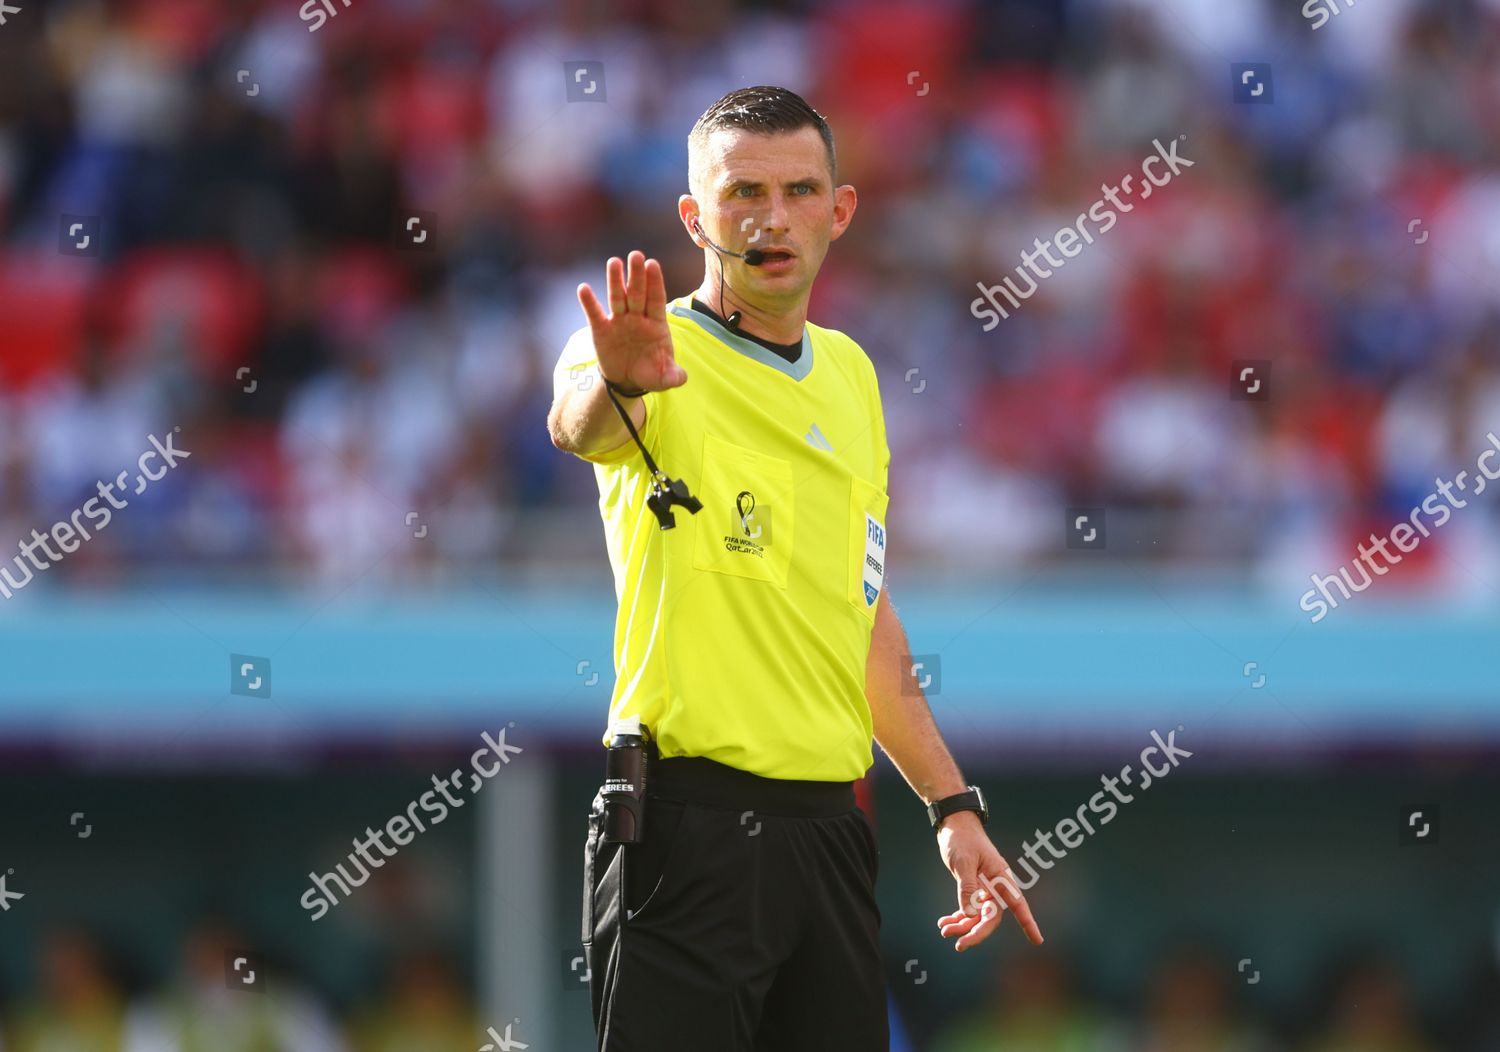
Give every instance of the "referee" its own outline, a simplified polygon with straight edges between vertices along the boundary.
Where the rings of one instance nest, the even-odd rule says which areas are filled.
[[[1043,937],[984,827],[987,805],[954,764],[908,666],[905,633],[885,591],[888,450],[876,375],[864,350],[846,335],[807,322],[809,295],[830,243],[846,231],[858,203],[853,186],[837,185],[833,138],[827,121],[791,90],[761,86],[732,91],[703,113],[689,135],[689,190],[677,203],[682,227],[704,251],[705,276],[695,292],[668,302],[660,264],[636,251],[606,263],[608,314],[587,283],[577,293],[588,324],[570,338],[558,362],[548,426],[554,445],[593,464],[618,603],[610,729],[640,722],[649,763],[643,834],[638,843],[605,843],[598,796],[588,826],[582,927],[599,1048],[605,1052],[886,1052],[889,1040],[875,888],[879,849],[852,787],[871,766],[877,740],[927,807],[941,858],[956,880],[959,910],[937,921],[962,951],[986,939],[1011,910],[1033,944]],[[999,909],[981,878],[1005,900]]]

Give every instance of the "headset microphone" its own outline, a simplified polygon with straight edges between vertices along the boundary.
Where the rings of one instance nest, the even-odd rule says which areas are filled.
[[[724,318],[723,303],[724,275],[723,270],[723,256],[727,255],[744,260],[747,265],[758,266],[765,262],[765,252],[759,249],[750,249],[742,253],[724,248],[710,239],[695,216],[693,226],[699,235],[719,256],[721,272],[720,293],[720,316]],[[741,320],[741,312],[736,310],[725,318],[725,326],[732,331],[737,331]]]
[[[719,245],[710,238],[703,229],[700,222],[695,218],[693,222],[694,227],[698,233],[716,252],[736,258],[742,258],[748,265],[755,266],[763,265],[765,259],[765,253],[759,249],[750,249],[743,253],[730,250]]]

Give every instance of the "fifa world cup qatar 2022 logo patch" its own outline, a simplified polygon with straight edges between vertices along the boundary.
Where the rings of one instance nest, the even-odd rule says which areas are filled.
[[[725,550],[764,558],[766,546],[771,543],[771,509],[769,505],[758,504],[752,491],[744,490],[737,494],[730,517],[730,532],[723,537]]]

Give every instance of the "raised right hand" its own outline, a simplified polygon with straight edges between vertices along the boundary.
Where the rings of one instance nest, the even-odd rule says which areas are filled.
[[[630,251],[628,280],[620,257],[609,258],[606,271],[610,315],[606,316],[590,285],[582,282],[577,289],[578,300],[588,320],[599,371],[605,379],[625,388],[659,391],[679,386],[687,381],[686,371],[675,362],[670,332],[665,313],[666,299],[664,281],[660,265],[655,259],[646,259],[640,250]]]

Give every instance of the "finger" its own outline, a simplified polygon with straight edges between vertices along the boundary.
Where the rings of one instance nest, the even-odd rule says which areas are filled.
[[[628,254],[628,278],[626,286],[626,306],[629,313],[643,314],[645,309],[646,295],[646,282],[644,270],[645,254],[637,249]]]
[[[949,921],[960,920],[969,916],[968,912],[959,909],[955,909],[951,914],[945,914],[938,918],[938,923],[943,924]],[[983,902],[990,897],[990,892],[980,888],[980,894],[978,894],[978,901]]]
[[[581,283],[577,289],[578,300],[586,316],[592,332],[595,336],[597,346],[597,337],[607,320],[603,308],[592,289],[587,283]]]
[[[666,297],[664,279],[660,263],[654,259],[648,259],[645,264],[646,290],[644,309],[646,316],[653,319],[664,319],[665,315]]]
[[[963,952],[983,942],[997,930],[1002,922],[1006,911],[998,908],[993,902],[986,902],[977,923],[967,932],[961,935],[954,944],[955,951]]]
[[[937,922],[940,927],[944,924],[967,920],[974,920],[975,917],[968,915],[964,910],[959,910],[952,913],[940,917]],[[987,892],[981,891],[980,896],[981,900],[988,898]]]
[[[945,938],[951,938],[955,936],[965,934],[974,928],[980,921],[979,917],[960,917],[939,925],[939,932]]]
[[[943,937],[954,939],[953,948],[961,953],[974,945],[978,945],[994,933],[1005,912],[997,908],[993,902],[986,902],[978,917],[965,917],[941,931]]]
[[[1015,913],[1017,921],[1022,927],[1028,938],[1035,945],[1041,945],[1044,939],[1024,897],[1011,883],[1008,878],[998,882],[1001,896],[1009,910]],[[1011,874],[1007,869],[1006,878]]]
[[[611,257],[607,263],[607,288],[611,317],[618,317],[626,311],[626,297],[624,279],[624,266],[619,257]]]

